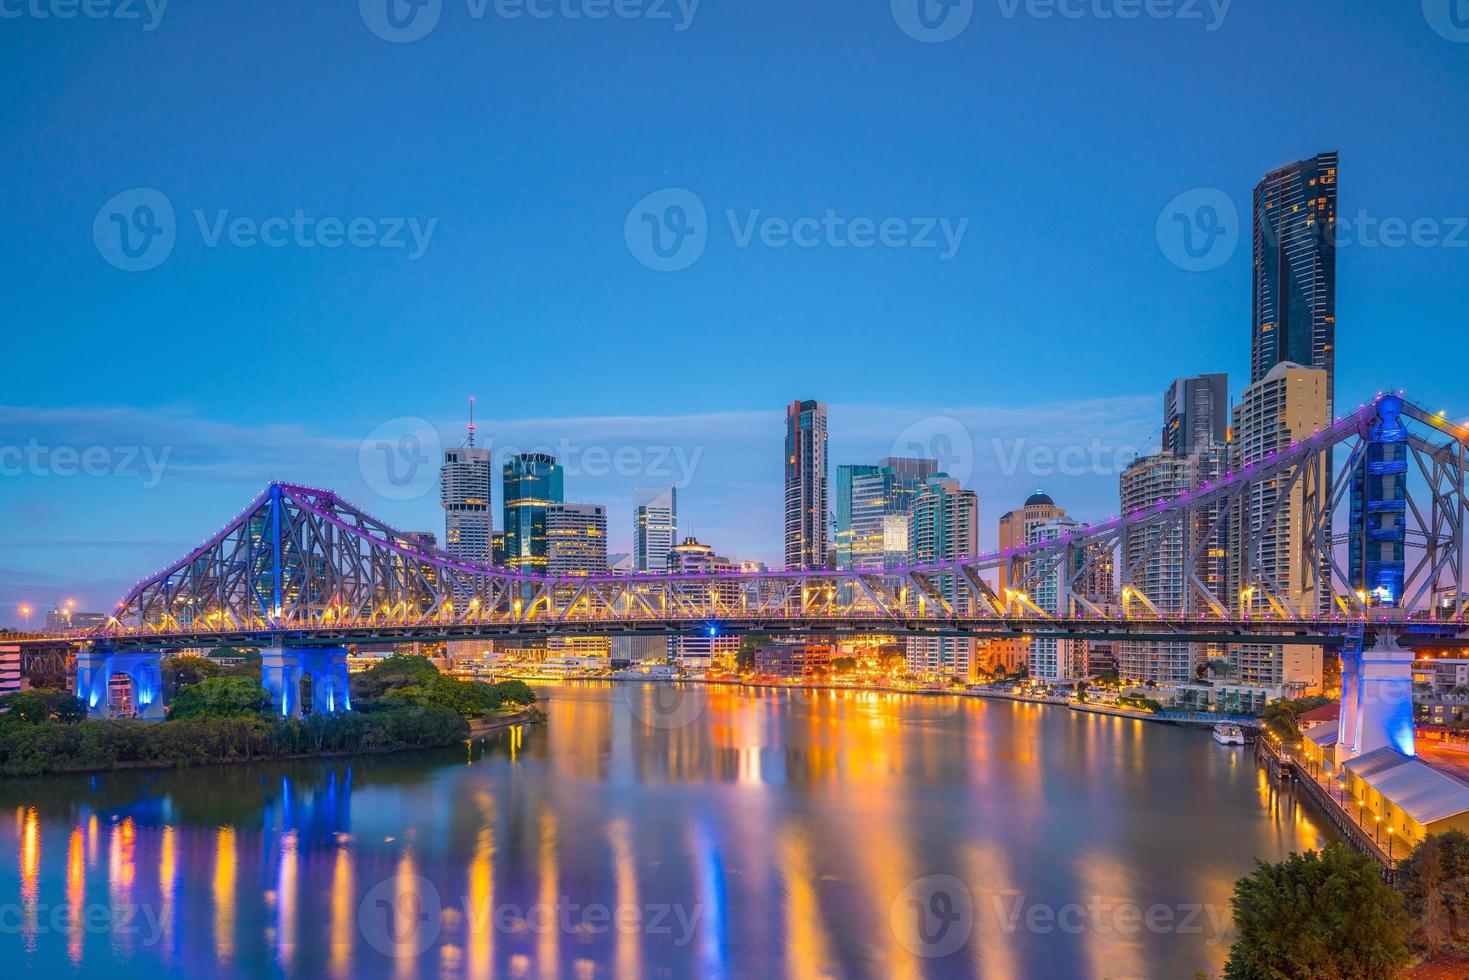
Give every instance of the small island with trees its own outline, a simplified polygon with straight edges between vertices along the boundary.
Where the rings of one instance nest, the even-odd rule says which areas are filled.
[[[515,724],[539,722],[545,718],[530,687],[518,679],[492,683],[448,677],[423,656],[393,655],[350,677],[351,711],[289,718],[277,715],[260,680],[258,662],[228,667],[202,656],[179,656],[165,660],[165,686],[173,690],[166,721],[152,722],[131,719],[89,720],[84,702],[68,692],[41,688],[0,696],[0,776],[133,768],[185,766],[314,756],[384,752],[444,746]]]

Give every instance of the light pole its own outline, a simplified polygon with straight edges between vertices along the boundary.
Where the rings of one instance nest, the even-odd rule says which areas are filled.
[[[1381,816],[1378,814],[1374,814],[1374,838],[1380,848],[1381,830]]]
[[[19,612],[23,619],[25,631],[29,633],[29,623],[32,610],[31,606],[27,604],[22,604],[19,608]]]

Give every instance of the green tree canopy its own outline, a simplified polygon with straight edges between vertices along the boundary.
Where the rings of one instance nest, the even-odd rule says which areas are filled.
[[[1229,980],[1284,980],[1344,977],[1381,980],[1398,976],[1410,959],[1406,940],[1409,922],[1401,895],[1383,881],[1376,862],[1334,843],[1319,853],[1293,854],[1279,864],[1258,863],[1256,871],[1237,882],[1231,904],[1239,936],[1231,948],[1224,975]]]
[[[349,683],[353,701],[377,699],[393,689],[425,685],[434,677],[439,676],[439,671],[428,658],[416,655],[395,654],[386,658],[364,671],[350,675]]]
[[[258,680],[242,677],[212,677],[197,683],[180,688],[168,706],[168,719],[247,717],[261,714],[268,702],[268,694]]]
[[[1415,945],[1435,954],[1447,947],[1469,947],[1469,834],[1454,830],[1428,836],[1398,866],[1396,883],[1404,898],[1414,929],[1411,937]]]
[[[0,696],[0,720],[32,724],[48,721],[72,723],[85,719],[87,712],[85,702],[67,692],[45,689],[33,689]]]
[[[505,704],[533,704],[536,696],[522,681],[508,681],[492,685],[481,681],[461,680],[439,674],[424,679],[422,683],[390,689],[383,696],[383,702],[407,702],[413,704],[448,708],[466,719],[495,713]]]

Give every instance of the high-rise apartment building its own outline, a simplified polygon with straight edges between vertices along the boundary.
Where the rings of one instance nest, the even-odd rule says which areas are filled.
[[[1021,547],[1031,542],[1034,529],[1065,515],[1065,511],[1057,506],[1051,497],[1042,491],[1038,490],[1028,498],[1020,509],[1007,512],[999,520],[999,547],[1002,552]],[[1001,598],[1003,599],[1005,590],[1013,587],[1007,567],[1003,563],[998,572]],[[1017,569],[1017,574],[1023,574],[1023,570]]]
[[[1031,641],[1028,654],[1030,676],[1049,683],[1083,678],[1087,671],[1086,642],[1078,640],[1037,637]],[[1073,612],[1067,589],[1063,589],[1063,574],[1069,579],[1076,570],[1065,568],[1058,563],[1057,567],[1034,584],[1030,598],[1037,607],[1052,616],[1065,616]],[[1050,521],[1032,528],[1027,543],[1035,544],[1055,540],[1076,531],[1080,526],[1078,522],[1062,514]]]
[[[445,512],[444,550],[456,558],[488,566],[492,560],[493,515],[491,508],[491,449],[474,446],[475,434],[471,405],[471,419],[465,445],[446,450],[440,473],[441,505]]]
[[[920,483],[914,495],[909,526],[909,563],[915,565],[932,564],[975,556],[978,552],[979,499],[973,490],[964,490],[956,479],[938,472]],[[915,637],[906,639],[907,670],[918,675],[969,678],[975,669],[976,641],[971,639]],[[967,587],[961,584],[956,575],[940,573],[929,578],[958,616],[973,612],[974,604]],[[910,612],[920,616],[938,611],[925,609],[926,600],[909,598]]]
[[[1181,456],[1187,456],[1208,445],[1225,445],[1228,435],[1228,379],[1226,374],[1219,373],[1178,379],[1164,393],[1164,423],[1161,450]]]
[[[1161,523],[1128,529],[1121,547],[1124,599],[1133,611],[1146,612],[1142,605],[1150,605],[1163,615],[1175,615],[1183,609],[1185,588],[1183,562],[1186,534],[1181,523]],[[1120,506],[1123,514],[1151,508],[1159,502],[1176,499],[1191,488],[1192,478],[1188,457],[1166,451],[1136,459],[1120,476]],[[1194,658],[1203,652],[1201,647],[1185,642],[1171,643],[1125,640],[1117,644],[1117,669],[1124,678],[1162,683],[1185,683],[1195,680],[1197,665]]]
[[[640,489],[634,491],[633,542],[632,564],[634,571],[641,573],[665,571],[669,552],[677,542],[677,490],[673,487],[661,489]]]
[[[1298,608],[1325,610],[1329,602],[1329,576],[1318,557],[1307,553],[1308,516],[1320,503],[1329,479],[1326,460],[1320,460],[1316,474],[1292,482],[1290,473],[1254,485],[1234,517],[1237,526],[1231,537],[1237,544],[1229,566],[1229,594],[1237,612],[1264,615],[1273,614],[1272,598]],[[1283,361],[1247,389],[1233,411],[1234,465],[1238,468],[1264,463],[1272,455],[1308,438],[1328,423],[1330,378],[1328,372]],[[1322,680],[1322,651],[1321,647],[1244,644],[1231,647],[1229,654],[1232,671],[1242,683],[1274,688],[1291,695],[1319,690]],[[1243,545],[1246,530],[1256,535],[1257,546],[1246,550]],[[1280,498],[1287,487],[1288,498]]]
[[[827,409],[825,404],[810,400],[792,402],[787,408],[785,451],[785,558],[787,570],[827,568],[828,554],[827,532],[829,505],[827,449]]]
[[[514,570],[530,572],[546,572],[548,564],[548,550],[546,534],[546,516],[549,505],[564,502],[563,471],[555,457],[548,454],[530,453],[513,456],[503,464],[502,487],[505,545],[505,565]]]
[[[1325,371],[1326,415],[1330,417],[1334,403],[1334,375],[1336,336],[1336,245],[1338,153],[1329,151],[1282,167],[1267,174],[1254,190],[1254,238],[1252,332],[1252,383],[1260,383],[1278,364],[1291,363]]]

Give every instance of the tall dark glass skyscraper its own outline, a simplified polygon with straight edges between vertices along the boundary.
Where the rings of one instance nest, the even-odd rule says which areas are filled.
[[[532,572],[546,572],[548,567],[547,512],[549,505],[564,503],[563,472],[554,456],[540,453],[514,455],[503,465],[504,551],[505,565],[513,570]]]
[[[785,442],[785,557],[787,569],[826,568],[828,556],[827,534],[829,498],[827,456],[827,406],[814,400],[794,401],[787,408],[787,428]]]
[[[1287,361],[1327,371],[1328,413],[1334,405],[1334,379],[1336,312],[1336,242],[1338,153],[1330,151],[1280,168],[1266,175],[1254,190],[1254,227],[1252,349],[1252,384],[1261,381],[1277,364]]]

